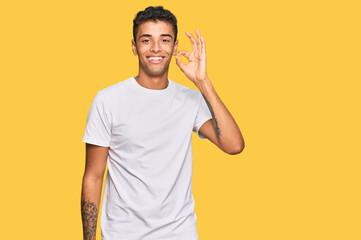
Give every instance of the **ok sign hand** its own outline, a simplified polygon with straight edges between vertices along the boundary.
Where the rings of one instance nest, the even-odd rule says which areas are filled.
[[[176,60],[176,64],[178,65],[180,69],[187,77],[189,79],[195,84],[201,81],[204,81],[208,79],[206,68],[206,59],[205,42],[203,38],[200,34],[198,29],[196,28],[197,42],[191,33],[187,32],[185,33],[189,38],[191,42],[192,46],[192,54],[184,50],[178,52],[175,56]],[[189,62],[185,64],[181,62],[180,55],[184,55],[187,58]]]

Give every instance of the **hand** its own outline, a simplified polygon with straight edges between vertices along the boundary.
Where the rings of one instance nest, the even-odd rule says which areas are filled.
[[[175,55],[176,63],[184,74],[195,84],[201,81],[204,81],[208,79],[206,68],[206,59],[205,42],[203,38],[200,34],[198,29],[196,29],[197,42],[191,33],[186,32],[186,34],[190,39],[192,46],[192,54],[184,50],[180,51]],[[180,59],[180,55],[184,55],[188,60],[188,64],[183,64]]]

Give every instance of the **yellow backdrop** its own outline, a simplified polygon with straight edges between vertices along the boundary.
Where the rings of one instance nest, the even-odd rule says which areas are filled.
[[[89,107],[97,91],[137,74],[139,60],[131,53],[132,21],[136,13],[150,5],[161,5],[175,13],[179,23],[179,50],[191,50],[191,45],[185,31],[193,33],[197,27],[205,38],[208,64],[208,74],[218,94],[238,124],[246,143],[244,151],[238,155],[226,155],[208,140],[201,140],[193,133],[194,152],[193,187],[200,240],[240,239],[249,240],[361,239],[360,178],[360,79],[360,5],[355,1],[193,1],[133,1],[128,5],[123,1],[4,1],[0,6],[1,112],[1,228],[0,239],[82,239],[80,207],[81,182],[85,164],[85,145],[82,141]],[[168,78],[196,90],[195,85],[180,71],[173,57]],[[100,239],[99,223],[96,238]]]

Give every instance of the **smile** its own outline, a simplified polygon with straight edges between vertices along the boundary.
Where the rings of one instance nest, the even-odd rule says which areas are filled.
[[[148,61],[155,64],[159,63],[163,61],[164,57],[160,57],[162,56],[158,57],[147,57]]]

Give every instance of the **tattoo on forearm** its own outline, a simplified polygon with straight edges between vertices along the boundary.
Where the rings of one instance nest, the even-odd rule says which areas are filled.
[[[82,200],[81,203],[81,208],[83,227],[83,233],[86,240],[92,240],[96,239],[96,229],[97,223],[98,211],[94,202],[86,201]]]
[[[213,120],[213,121],[215,125],[215,129],[218,140],[220,140],[220,130],[218,126],[218,123],[216,119],[212,108],[210,104],[204,95],[202,93],[202,95],[206,102],[211,113]]]

